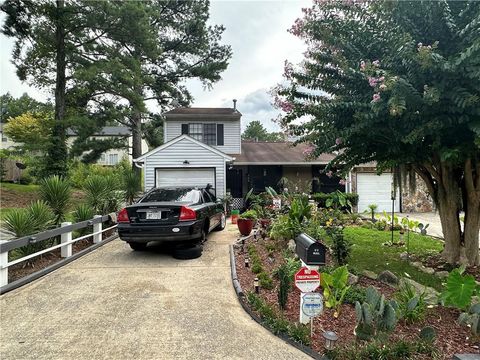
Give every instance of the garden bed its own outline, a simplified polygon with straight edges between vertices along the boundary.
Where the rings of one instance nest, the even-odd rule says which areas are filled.
[[[394,343],[402,340],[417,341],[420,330],[426,326],[430,326],[435,329],[436,337],[433,348],[437,350],[440,359],[451,359],[454,353],[480,353],[480,339],[473,339],[468,327],[459,325],[456,321],[461,311],[440,306],[427,309],[424,319],[408,324],[400,320],[395,328],[394,332],[389,335],[389,342]],[[285,310],[281,312],[278,303],[277,293],[280,281],[274,276],[274,271],[286,261],[278,242],[268,239],[257,239],[249,238],[243,248],[239,245],[235,250],[235,257],[237,276],[244,293],[254,292],[254,280],[257,275],[252,272],[252,267],[245,267],[245,259],[248,247],[253,246],[258,254],[262,265],[263,271],[269,275],[273,283],[271,289],[260,288],[259,297],[278,313],[282,313],[285,318],[292,323],[298,322],[299,313],[300,291],[294,287],[290,290]],[[342,304],[338,318],[334,318],[332,309],[325,309],[322,315],[316,318],[313,323],[313,336],[310,340],[312,349],[322,354],[324,350],[323,345],[325,341],[322,336],[323,330],[330,330],[335,332],[339,338],[336,347],[340,348],[352,346],[356,343],[354,331],[356,321],[355,310],[353,304]],[[379,281],[360,276],[357,286],[364,287],[373,286],[387,298],[392,298],[396,289]],[[416,354],[414,359],[431,359],[431,354]],[[327,265],[331,263],[330,256],[327,256]]]

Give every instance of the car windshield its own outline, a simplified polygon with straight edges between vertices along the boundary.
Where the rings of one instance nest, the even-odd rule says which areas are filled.
[[[178,188],[174,189],[157,189],[151,192],[144,197],[140,202],[184,202],[195,203],[199,202],[200,198],[200,194],[199,190],[188,188]]]

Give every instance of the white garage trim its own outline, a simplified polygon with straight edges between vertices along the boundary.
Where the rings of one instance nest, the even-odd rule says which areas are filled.
[[[199,167],[201,168],[155,168],[155,187],[179,187],[185,186],[204,187],[208,184],[211,184],[216,189],[216,181],[215,168]]]
[[[356,174],[357,186],[357,193],[359,197],[358,204],[358,212],[363,212],[368,209],[368,205],[375,204],[378,206],[377,212],[391,212],[392,208],[391,192],[392,180],[392,173],[386,173],[379,175],[375,173],[359,172]],[[400,200],[397,193],[397,197],[395,200],[395,212],[399,212],[400,205]]]

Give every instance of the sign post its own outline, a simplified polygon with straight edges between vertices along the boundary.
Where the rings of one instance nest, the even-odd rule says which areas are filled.
[[[320,286],[320,275],[317,270],[303,267],[295,274],[295,285],[302,293],[300,297],[300,317],[299,321],[303,324],[307,324],[315,316],[314,313],[323,310],[323,306],[321,294],[313,292]],[[320,300],[321,305],[317,305]]]
[[[323,296],[319,293],[313,292],[308,293],[301,294],[301,310],[305,316],[310,319],[311,335],[313,337],[313,318],[319,315],[323,312]]]

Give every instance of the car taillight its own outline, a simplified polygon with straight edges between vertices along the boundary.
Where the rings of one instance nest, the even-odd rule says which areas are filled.
[[[180,210],[180,213],[179,220],[182,221],[196,220],[196,211],[188,207],[184,206],[182,206]]]
[[[127,210],[128,209],[124,208],[118,213],[117,220],[117,222],[120,223],[130,222]]]

